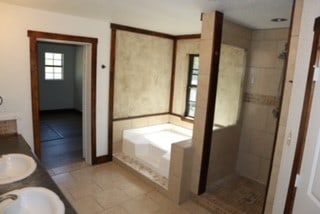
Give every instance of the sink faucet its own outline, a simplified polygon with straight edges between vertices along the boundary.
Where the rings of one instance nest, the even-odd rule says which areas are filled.
[[[8,199],[15,200],[18,198],[18,195],[14,194],[6,194],[8,195],[0,196],[0,203]]]

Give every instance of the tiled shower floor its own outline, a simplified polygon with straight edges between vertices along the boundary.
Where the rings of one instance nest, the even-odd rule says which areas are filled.
[[[209,188],[206,193],[195,199],[200,204],[204,206],[210,210],[214,213],[229,214],[258,214],[262,213],[266,187],[263,185],[256,182],[240,176],[233,176]]]

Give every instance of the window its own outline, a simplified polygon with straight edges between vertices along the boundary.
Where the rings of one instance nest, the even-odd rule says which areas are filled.
[[[63,80],[63,54],[61,53],[59,53],[45,52],[45,80]]]
[[[194,117],[195,115],[195,110],[196,98],[198,82],[199,66],[199,55],[194,54],[190,54],[189,57],[189,73],[187,87],[186,105],[185,116],[188,117]]]

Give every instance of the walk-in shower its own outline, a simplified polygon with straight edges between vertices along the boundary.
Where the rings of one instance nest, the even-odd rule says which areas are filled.
[[[230,55],[224,55],[223,51],[221,52],[217,98],[216,99],[216,114],[219,109],[227,109],[229,105],[236,106],[232,104],[227,105],[231,96],[218,96],[226,92],[224,91],[235,85],[241,86],[235,91],[240,92],[237,99],[234,97],[230,100],[237,100],[239,104],[237,108],[237,119],[233,125],[221,128],[220,132],[225,132],[222,136],[215,132],[212,133],[212,141],[206,192],[200,197],[199,202],[208,207],[211,211],[219,213],[262,213],[265,199],[276,130],[283,82],[285,74],[285,64],[288,52],[287,47],[287,41],[288,29],[283,29],[279,30],[256,30],[251,32],[252,36],[246,48],[244,43],[239,43],[243,50]],[[228,72],[225,71],[224,64],[227,60],[232,69]],[[214,123],[218,125],[222,116],[215,115]],[[237,76],[242,67],[245,78],[242,79]],[[231,82],[220,81],[221,78],[225,78],[226,76],[230,77]],[[241,64],[241,53],[247,55],[246,59]],[[226,111],[225,116],[231,115]]]

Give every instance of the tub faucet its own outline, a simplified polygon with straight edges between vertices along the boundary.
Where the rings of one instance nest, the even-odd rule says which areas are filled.
[[[6,194],[8,195],[0,196],[0,203],[8,199],[15,200],[17,200],[18,196],[19,195],[13,194]]]

